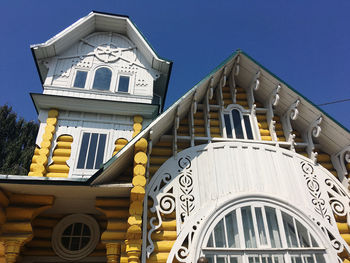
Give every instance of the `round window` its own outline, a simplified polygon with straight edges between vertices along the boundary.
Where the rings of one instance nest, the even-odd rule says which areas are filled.
[[[78,260],[83,258],[89,255],[95,248],[99,240],[100,234],[99,227],[96,221],[93,217],[87,215],[81,214],[75,214],[64,217],[55,227],[53,232],[52,241],[52,245],[54,250],[57,255],[64,259],[71,260]]]

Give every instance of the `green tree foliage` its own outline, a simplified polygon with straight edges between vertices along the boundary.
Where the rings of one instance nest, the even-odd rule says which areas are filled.
[[[38,130],[38,124],[33,121],[28,122],[21,118],[17,118],[17,114],[12,111],[12,107],[5,105],[0,108],[0,174],[13,175],[24,175],[28,174],[35,147],[35,142]]]

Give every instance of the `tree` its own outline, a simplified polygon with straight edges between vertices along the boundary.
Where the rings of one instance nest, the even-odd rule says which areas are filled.
[[[0,174],[24,175],[28,174],[31,161],[34,152],[36,136],[38,131],[38,124],[33,121],[28,122],[21,118],[17,118],[17,114],[13,112],[12,107],[5,105],[0,108]]]

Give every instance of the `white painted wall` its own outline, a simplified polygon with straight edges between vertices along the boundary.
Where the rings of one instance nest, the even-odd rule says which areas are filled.
[[[151,232],[156,231],[162,220],[162,215],[176,211],[177,228],[178,238],[167,261],[172,263],[172,259],[182,248],[185,239],[190,245],[188,258],[182,262],[195,262],[194,258],[200,237],[201,232],[209,221],[210,216],[219,208],[232,200],[239,200],[240,196],[251,197],[264,197],[279,201],[281,205],[289,206],[296,210],[302,211],[303,215],[317,228],[319,226],[318,232],[322,236],[325,229],[334,236],[334,240],[330,240],[328,235],[323,236],[327,241],[325,247],[335,258],[338,252],[331,243],[337,241],[349,251],[349,248],[339,234],[333,214],[343,216],[350,212],[349,197],[341,184],[325,169],[320,165],[314,165],[311,160],[288,150],[277,147],[260,144],[237,142],[224,142],[220,143],[212,143],[189,148],[172,157],[161,166],[148,185],[146,191],[144,215],[144,261],[147,253],[152,255],[152,245]],[[155,217],[147,218],[148,208],[147,201],[153,199],[153,205],[150,209],[152,213],[157,213]],[[151,224],[151,229],[147,233],[147,224]]]
[[[151,103],[153,95],[153,82],[159,77],[160,73],[152,69],[150,65],[132,42],[124,36],[119,34],[106,32],[99,32],[91,34],[73,45],[69,49],[55,57],[48,59],[44,62],[48,69],[47,77],[44,82],[44,94],[78,97],[83,98],[90,98],[119,101],[123,101],[147,103]],[[112,77],[110,91],[92,90],[95,71],[102,66],[108,67],[112,72]],[[75,76],[77,70],[88,71],[86,83],[84,89],[73,87]],[[130,77],[129,93],[118,92],[117,89],[118,80],[121,75]]]

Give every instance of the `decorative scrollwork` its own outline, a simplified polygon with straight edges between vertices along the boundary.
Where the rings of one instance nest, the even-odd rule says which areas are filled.
[[[323,118],[324,117],[320,116],[310,125],[309,130],[309,132],[308,132],[310,135],[310,137],[312,133],[312,136],[316,138],[319,137],[321,130],[321,129],[320,125],[323,119]]]
[[[186,259],[189,254],[189,249],[187,247],[181,246],[175,255],[176,259],[180,262],[186,262]]]
[[[297,99],[294,103],[290,105],[288,109],[282,116],[283,123],[285,128],[285,131],[287,135],[287,141],[291,143],[295,143],[294,142],[295,135],[293,133],[292,135],[293,129],[291,124],[291,120],[296,120],[299,114],[298,107],[300,103],[300,99]]]
[[[187,234],[183,239],[182,237],[182,242],[178,249],[176,249],[175,254],[175,258],[180,262],[189,262],[189,257],[188,257],[192,249],[191,247],[192,245],[193,240],[195,236],[198,231],[199,227],[202,223],[205,216],[203,216],[193,224]],[[174,246],[175,248],[177,247],[175,246]]]
[[[300,103],[300,99],[297,99],[290,107],[288,110],[288,114],[291,120],[296,120],[298,116],[299,112],[298,107]]]
[[[350,163],[350,150],[349,150],[345,152],[344,155],[344,160],[348,163]]]
[[[156,216],[153,216],[149,219],[150,229],[148,233],[147,238],[149,244],[146,248],[147,253],[148,257],[154,250],[154,245],[153,241],[151,237],[152,233],[160,227],[162,223],[162,218],[161,213],[168,214],[172,213],[175,209],[175,198],[172,193],[172,189],[167,189],[164,194],[159,194],[160,191],[164,190],[169,183],[170,183],[173,178],[170,173],[164,173],[153,185],[149,192],[149,196],[153,199],[153,204],[149,211],[152,213],[156,213]]]
[[[322,199],[322,194],[320,190],[320,185],[315,174],[314,173],[314,169],[312,165],[308,163],[304,162],[303,161],[301,167],[304,174],[304,175],[306,182],[307,187],[311,196],[312,196],[311,201],[314,207],[314,209],[320,216],[326,220],[331,224],[331,216],[328,214],[328,210],[326,206],[326,202],[323,197]]]
[[[333,213],[339,216],[345,216],[347,214],[345,208],[345,207],[341,201],[334,197],[329,199],[329,203],[330,203]]]
[[[316,164],[318,153],[316,152],[314,152],[315,146],[314,147],[313,137],[315,138],[319,137],[320,133],[321,133],[321,129],[320,125],[323,119],[322,115],[321,117],[320,115],[315,121],[311,122],[308,128],[306,133],[307,135],[307,143],[308,141],[307,151],[310,159],[312,159]]]
[[[170,194],[166,194],[162,196],[161,197],[159,203],[159,210],[160,212],[165,214],[169,214],[173,212],[175,208],[175,199],[174,195]]]
[[[186,218],[190,216],[190,214],[194,209],[195,207],[194,202],[195,198],[193,194],[192,195],[193,189],[193,182],[191,165],[191,161],[190,157],[186,156],[179,159],[178,164],[181,169],[177,170],[180,172],[179,180],[179,184],[181,193],[179,197],[180,203],[180,207],[181,211],[180,213],[181,223],[184,223]]]
[[[273,106],[277,106],[278,103],[280,98],[279,93],[281,89],[281,85],[279,83],[276,88],[271,92],[269,100],[269,104]]]

